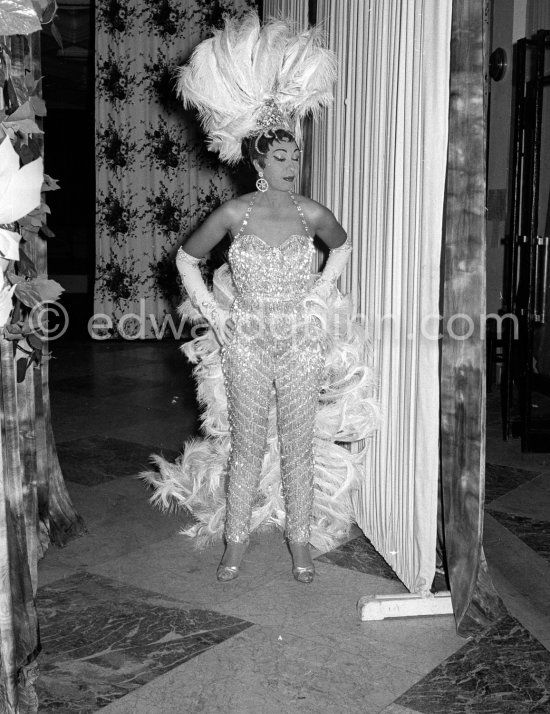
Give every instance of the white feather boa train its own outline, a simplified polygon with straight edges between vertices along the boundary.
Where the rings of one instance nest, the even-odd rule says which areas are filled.
[[[314,505],[310,543],[321,550],[329,549],[348,532],[353,520],[350,492],[357,487],[362,478],[368,436],[375,431],[380,419],[380,411],[375,397],[376,381],[369,365],[370,347],[364,326],[352,319],[352,306],[349,298],[335,289],[327,301],[329,319],[326,328],[329,343],[315,426],[315,442]],[[202,547],[222,538],[225,518],[225,476],[230,444],[226,396],[222,372],[220,350],[211,329],[205,329],[201,334],[183,345],[182,350],[193,364],[201,413],[203,438],[188,439],[181,454],[174,464],[157,455],[151,456],[158,469],[140,474],[141,478],[155,490],[150,502],[164,510],[187,508],[197,521],[183,533],[196,539],[197,546]],[[251,531],[274,527],[285,528],[285,510],[280,481],[279,457],[274,396],[269,419],[268,442],[251,521]],[[215,273],[214,286],[215,298],[222,307],[227,307],[235,297],[229,270],[226,264]],[[180,308],[181,314],[192,323],[202,319],[188,300]]]

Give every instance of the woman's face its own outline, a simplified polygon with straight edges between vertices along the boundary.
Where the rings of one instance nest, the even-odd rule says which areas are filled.
[[[270,188],[286,191],[292,190],[297,176],[300,162],[300,152],[295,141],[274,141],[266,155],[265,164],[263,169],[257,161],[253,162],[258,171],[263,171],[264,178],[268,181]]]

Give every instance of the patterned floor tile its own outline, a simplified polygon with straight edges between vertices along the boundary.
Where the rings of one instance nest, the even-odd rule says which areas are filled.
[[[42,651],[39,657],[40,677],[37,688],[41,712],[55,712],[59,714],[89,714],[145,684],[234,635],[250,627],[251,623],[238,618],[202,609],[183,609],[176,603],[151,592],[128,586],[111,579],[79,571],[69,578],[55,582],[39,590],[38,598]]]
[[[550,562],[550,521],[540,521],[521,516],[515,515],[494,510],[489,511],[494,518],[538,554]]]
[[[487,463],[485,475],[485,503],[489,504],[494,500],[508,493],[516,488],[540,475],[540,472],[532,471]]]
[[[507,615],[482,634],[473,639],[441,664],[396,700],[396,704],[424,714],[544,714],[550,712],[550,653],[513,618]]]
[[[98,435],[85,438],[80,438],[57,444],[57,451],[64,476],[66,480],[89,486],[93,486],[119,477],[135,475],[141,471],[150,468],[151,447],[145,445]],[[164,451],[164,457],[173,461],[178,453]]]
[[[123,375],[117,374],[115,379],[112,373],[95,373],[73,376],[56,380],[53,385],[56,391],[69,392],[72,394],[84,395],[89,397],[123,395],[128,392],[138,390],[146,386],[154,386],[163,384],[163,375],[159,375],[157,370],[157,379],[151,377],[147,378]]]
[[[318,557],[316,560],[327,563],[329,563],[360,572],[399,581],[399,579],[392,569],[375,549],[371,542],[363,535],[362,535],[347,542],[341,546]]]

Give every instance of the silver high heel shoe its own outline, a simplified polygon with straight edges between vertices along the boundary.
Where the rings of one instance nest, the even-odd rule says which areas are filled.
[[[311,566],[304,566],[306,567],[294,566],[292,569],[292,573],[295,580],[302,583],[309,583],[313,582],[314,577],[315,573],[315,569],[313,565]]]
[[[228,566],[220,564],[217,569],[216,577],[219,582],[227,582],[233,580],[237,578],[239,574],[239,566]]]
[[[313,582],[315,574],[315,568],[313,563],[306,566],[302,566],[294,565],[294,554],[292,548],[292,544],[288,542],[288,545],[293,561],[292,573],[295,580],[299,582],[308,584]],[[304,547],[309,555],[309,549],[308,544],[294,544],[295,546]]]
[[[219,582],[227,582],[235,579],[238,577],[240,568],[240,563],[248,546],[248,542],[243,543],[226,543],[226,550],[217,569],[216,577]],[[229,546],[241,546],[242,548],[238,561],[239,565],[225,565],[224,560]],[[238,554],[239,548],[237,548],[237,556]]]

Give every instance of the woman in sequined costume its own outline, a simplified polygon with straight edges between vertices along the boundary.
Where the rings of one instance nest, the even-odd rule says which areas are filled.
[[[325,343],[321,316],[312,309],[334,285],[348,258],[351,249],[345,231],[328,209],[314,201],[292,193],[300,161],[300,152],[293,136],[284,129],[269,130],[247,143],[249,156],[259,176],[258,191],[227,202],[217,209],[178,251],[177,265],[192,301],[209,320],[220,343],[229,417],[231,446],[229,461],[225,533],[226,549],[217,573],[218,579],[223,581],[235,578],[249,538],[251,512],[265,453],[271,392],[275,387],[282,487],[286,510],[286,534],[293,561],[293,577],[302,582],[312,582],[314,571],[308,546],[313,499],[314,456],[313,452],[314,424],[325,357]],[[237,295],[228,320],[207,292],[204,284],[197,283],[197,264],[229,232],[233,237],[228,256]],[[312,291],[310,276],[314,253],[313,238],[316,234],[331,250],[325,270]]]
[[[187,64],[178,70],[177,90],[185,105],[197,109],[211,150],[219,153],[220,160],[235,165],[246,154],[258,173],[257,192],[230,201],[218,208],[178,251],[177,264],[187,296],[179,311],[190,322],[206,321],[211,326],[181,347],[193,365],[201,411],[202,438],[189,439],[175,464],[154,455],[157,470],[141,474],[153,490],[152,502],[164,509],[186,508],[196,521],[184,531],[201,547],[225,537],[226,547],[217,575],[222,582],[237,577],[250,532],[274,526],[285,531],[292,556],[294,578],[310,583],[315,575],[308,544],[327,551],[348,533],[354,518],[352,493],[364,480],[366,438],[377,428],[379,413],[364,326],[350,317],[352,302],[335,288],[351,252],[345,232],[328,209],[292,192],[298,168],[301,120],[331,104],[336,71],[335,54],[324,46],[323,28],[313,26],[299,33],[293,23],[274,18],[263,24],[252,11],[241,20],[225,18],[225,25],[197,46]],[[215,272],[212,291],[206,289],[198,263],[228,233],[233,237],[227,265]],[[311,272],[315,234],[331,249],[321,276],[315,282]]]

